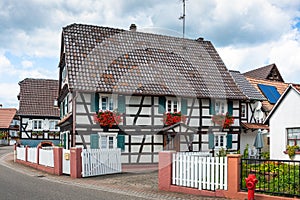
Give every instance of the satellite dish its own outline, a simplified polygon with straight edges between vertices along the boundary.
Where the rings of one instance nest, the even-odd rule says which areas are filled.
[[[256,102],[255,110],[261,110],[262,106],[262,103],[259,101]]]
[[[254,118],[260,122],[261,120],[262,122],[263,117],[263,113],[261,109],[262,108],[262,104],[259,100],[258,102],[257,100],[254,113]]]

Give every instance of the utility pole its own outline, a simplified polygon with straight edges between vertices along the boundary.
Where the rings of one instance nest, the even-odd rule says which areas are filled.
[[[182,0],[183,6],[183,15],[179,17],[180,18],[178,19],[183,21],[183,31],[182,29],[183,35],[183,39],[185,36],[185,1],[187,0]]]

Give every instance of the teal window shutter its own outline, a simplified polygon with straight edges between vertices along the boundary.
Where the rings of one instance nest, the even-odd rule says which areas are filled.
[[[159,100],[158,104],[159,102],[158,113],[162,114],[165,113],[166,109],[166,98],[164,96],[160,96],[159,99]]]
[[[229,100],[228,101],[228,113],[231,117],[233,114],[233,101]]]
[[[187,115],[187,99],[182,99],[181,102],[181,112],[183,115]]]
[[[99,110],[99,95],[98,93],[94,93],[92,94],[91,95],[91,112],[98,112]]]
[[[98,149],[99,147],[99,135],[97,134],[90,134],[90,148],[93,149]]]
[[[209,149],[214,149],[214,135],[215,134],[211,133],[207,136],[209,136]]]
[[[118,112],[121,113],[125,113],[126,107],[125,100],[125,96],[123,95],[119,95],[118,98]]]
[[[228,149],[232,149],[232,134],[227,134],[226,138],[227,136],[227,141],[226,148]]]
[[[210,115],[214,115],[215,113],[215,100],[214,99],[210,99],[210,108],[209,113]]]
[[[95,99],[94,97],[95,107],[95,112],[98,112],[99,110],[99,94],[97,93],[95,93]]]
[[[117,148],[120,148],[123,152],[125,149],[125,135],[118,134],[117,137]]]

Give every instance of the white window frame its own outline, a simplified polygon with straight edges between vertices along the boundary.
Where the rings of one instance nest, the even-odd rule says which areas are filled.
[[[247,105],[244,103],[242,103],[241,106],[241,118],[246,118],[247,116]],[[243,113],[243,109],[244,107],[244,111]]]
[[[181,99],[176,98],[172,98],[168,97],[170,98],[166,98],[166,112],[170,112],[168,113],[175,112],[179,112],[181,111],[180,107],[181,109]]]
[[[59,130],[59,127],[55,126],[58,124],[58,120],[49,120],[49,130],[51,131],[55,131]],[[54,123],[54,128],[51,127],[51,123]]]
[[[216,100],[215,103],[215,114],[226,114],[227,110],[228,110],[226,101],[224,100]]]
[[[99,97],[99,110],[104,110],[102,111],[108,110],[113,111],[116,107],[117,103],[117,100],[116,95],[112,94],[100,94]],[[106,104],[106,108],[103,108],[103,98],[106,98],[107,100]],[[107,108],[108,106],[108,109]]]
[[[44,121],[41,119],[34,119],[36,120],[32,120],[32,130],[43,130],[44,125]],[[38,123],[36,125],[38,126],[36,127],[35,128],[35,123]],[[39,126],[40,124],[40,128]]]
[[[100,133],[99,136],[99,145],[100,149],[116,149],[117,147],[117,134],[113,133]]]
[[[300,146],[300,127],[295,127],[291,128],[286,128],[287,138],[286,136],[287,140],[287,145],[292,146],[296,145],[296,143],[299,147]],[[290,134],[292,134],[295,133],[299,136],[298,138],[296,135],[296,138],[289,137]],[[294,133],[289,132],[289,131],[289,130],[293,130],[291,131]],[[298,130],[297,132],[294,130]]]
[[[227,149],[227,132],[214,132],[214,148],[217,149]],[[224,145],[221,145],[221,141],[223,144]],[[222,142],[222,137],[223,137],[223,141]]]

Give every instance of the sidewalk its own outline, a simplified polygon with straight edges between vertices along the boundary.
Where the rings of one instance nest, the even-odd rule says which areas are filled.
[[[34,176],[53,182],[70,185],[110,192],[122,194],[149,199],[166,199],[170,200],[174,199],[178,200],[182,199],[199,200],[208,200],[219,199],[221,198],[203,197],[199,196],[176,193],[167,192],[158,190],[158,176],[157,165],[146,165],[142,168],[135,165],[132,166],[126,165],[123,166],[123,173],[101,176],[84,178],[74,179],[67,175],[57,176],[45,173],[18,163],[13,163],[13,152],[5,155],[0,158],[0,164],[8,167],[12,169],[21,173],[26,174],[30,176]]]

